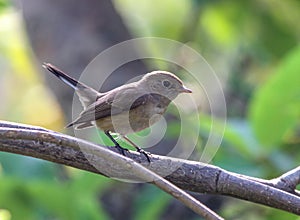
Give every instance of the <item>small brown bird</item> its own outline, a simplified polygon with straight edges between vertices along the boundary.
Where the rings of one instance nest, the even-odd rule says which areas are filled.
[[[138,152],[143,153],[150,163],[149,153],[144,151],[129,140],[126,135],[130,133],[137,132],[149,127],[160,119],[170,103],[174,99],[181,93],[191,93],[192,91],[184,86],[181,80],[172,73],[164,71],[155,71],[145,74],[139,81],[123,85],[105,93],[101,93],[72,78],[54,66],[48,63],[44,63],[43,67],[52,73],[75,90],[83,106],[84,110],[80,113],[79,117],[66,126],[69,127],[73,126],[77,129],[83,129],[91,126],[95,126],[104,131],[106,135],[110,138],[118,149],[125,155],[124,150],[128,150],[121,147],[115,139],[111,136],[110,132],[118,133],[136,148]]]

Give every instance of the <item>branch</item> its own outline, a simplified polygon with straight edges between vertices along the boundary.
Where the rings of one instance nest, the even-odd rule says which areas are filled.
[[[297,185],[299,185],[300,183],[300,166],[292,170],[272,180],[270,180],[270,183],[275,187],[283,190],[297,195],[300,197],[300,192],[296,190]]]
[[[156,155],[152,155],[152,162],[148,163],[145,157],[135,152],[130,151],[127,156],[161,176],[166,176],[165,178],[182,189],[197,192],[226,195],[261,204],[276,208],[300,215],[300,198],[295,189],[296,185],[299,184],[299,167],[273,180],[266,180],[232,173],[218,167],[193,161],[179,159]],[[118,163],[111,165],[109,160],[102,154],[111,155],[106,147],[100,147],[89,142],[38,127],[1,122],[0,125],[0,151],[10,152],[39,158],[89,171],[111,177],[125,179],[136,180],[137,176],[133,174],[133,167],[136,163],[131,162],[128,158],[115,154],[111,154],[119,160],[122,158],[122,163]],[[108,148],[112,151],[118,152],[115,148]],[[160,179],[151,177],[154,182]],[[280,184],[280,182],[284,182],[289,184]],[[97,164],[96,169],[92,164]],[[150,180],[148,175],[146,180]]]
[[[113,171],[111,176],[109,171],[116,169],[119,172],[125,169],[126,171],[131,173],[130,180],[146,182],[152,183],[180,201],[195,212],[206,219],[213,220],[221,220],[223,219],[211,210],[187,193],[155,173],[132,160],[117,153],[90,143],[83,141],[76,143],[75,139],[69,137],[73,148],[79,151],[78,144],[80,144],[80,148],[90,160],[97,159],[92,163],[97,166],[97,170],[104,170],[107,176],[112,177],[120,178],[119,174],[115,176]],[[39,127],[29,126],[12,123],[0,122],[0,151],[3,146],[3,149],[13,153],[19,153],[25,155],[37,157],[37,155],[31,155],[32,152],[30,148],[39,148],[39,152],[34,152],[41,156],[39,158],[48,160],[47,156],[43,151],[51,150],[50,145],[57,144],[56,139],[54,142],[52,134],[55,135],[60,144],[60,148],[63,148],[63,144],[65,138],[58,133],[47,130]],[[57,149],[53,148],[54,152],[53,156],[56,156]],[[54,157],[50,157],[50,161],[56,162]],[[19,152],[22,147],[25,152]],[[13,151],[11,147],[15,148]],[[40,148],[43,146],[44,149]]]

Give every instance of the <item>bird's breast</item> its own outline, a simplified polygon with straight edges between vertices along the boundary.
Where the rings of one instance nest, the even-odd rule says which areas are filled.
[[[122,112],[118,114],[99,119],[96,123],[99,128],[105,131],[110,131],[118,133],[122,135],[125,135],[143,130],[149,127],[161,119],[162,116],[166,110],[170,102],[169,100],[162,98],[158,96],[155,96],[148,99],[144,102],[138,106],[127,111]]]

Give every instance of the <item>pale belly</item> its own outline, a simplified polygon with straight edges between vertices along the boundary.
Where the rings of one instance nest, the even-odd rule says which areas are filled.
[[[127,111],[120,114],[99,119],[96,122],[96,124],[101,130],[114,132],[123,135],[125,135],[143,130],[149,127],[161,119],[163,113],[165,112],[166,108],[160,108],[151,104],[149,105],[143,105],[137,108],[131,109],[130,113]]]

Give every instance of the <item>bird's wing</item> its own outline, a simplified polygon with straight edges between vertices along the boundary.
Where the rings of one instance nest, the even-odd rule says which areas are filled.
[[[86,108],[74,122],[70,123],[67,127],[75,125],[93,121],[109,116],[120,114],[121,112],[128,111],[141,105],[145,104],[150,97],[150,94],[146,94],[142,95],[140,93],[135,86],[128,86],[128,83],[125,88],[123,86],[106,93],[103,97],[101,97],[94,103]]]

